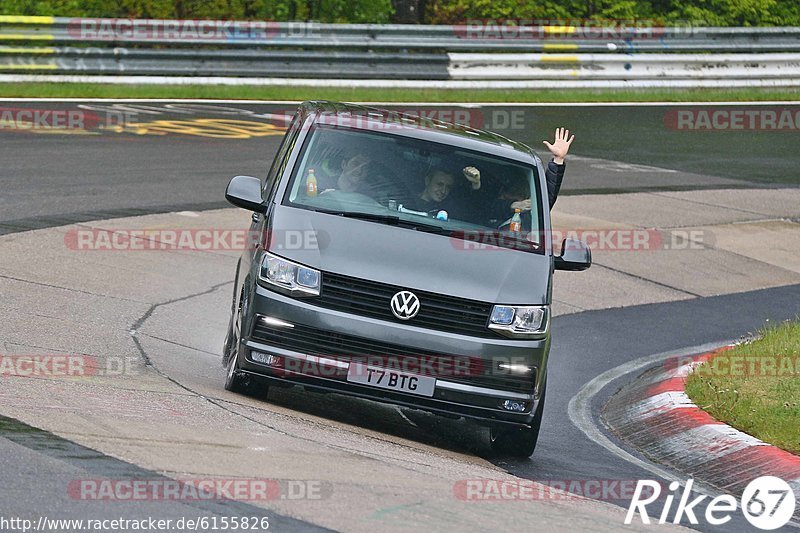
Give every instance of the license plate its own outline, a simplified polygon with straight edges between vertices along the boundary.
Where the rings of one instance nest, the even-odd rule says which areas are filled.
[[[351,363],[348,370],[347,381],[380,388],[424,396],[432,397],[435,389],[436,379],[432,377],[406,373],[358,363]]]

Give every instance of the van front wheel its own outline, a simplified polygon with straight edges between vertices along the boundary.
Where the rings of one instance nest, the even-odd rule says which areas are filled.
[[[249,384],[249,377],[241,373],[238,367],[238,363],[241,341],[242,310],[244,303],[245,294],[243,289],[235,312],[231,319],[230,328],[226,339],[225,352],[225,357],[227,357],[226,372],[226,377],[224,386],[226,390],[237,393],[244,393],[248,392]]]
[[[500,456],[506,456],[522,458],[529,458],[534,452],[538,439],[544,407],[545,395],[546,390],[543,389],[531,427],[527,428],[490,428],[490,443],[493,454]]]

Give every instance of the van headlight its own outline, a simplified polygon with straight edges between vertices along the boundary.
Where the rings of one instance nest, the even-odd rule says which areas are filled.
[[[268,252],[264,252],[259,275],[259,279],[285,292],[297,295],[320,295],[321,273],[317,270],[293,262],[274,255]]]
[[[546,336],[549,324],[549,306],[517,306],[495,305],[492,310],[489,323],[489,328],[509,337],[516,338],[534,338]]]

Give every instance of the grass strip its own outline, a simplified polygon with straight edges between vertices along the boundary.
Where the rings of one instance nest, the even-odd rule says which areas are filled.
[[[755,340],[737,346],[698,366],[688,378],[686,392],[697,405],[719,420],[764,441],[796,454],[800,454],[800,321],[764,326]]]
[[[607,90],[581,89],[560,90],[424,89],[399,89],[271,86],[177,85],[140,85],[73,83],[0,83],[0,97],[113,98],[237,99],[250,100],[275,100],[298,101],[314,99],[367,102],[486,102],[509,103],[580,102],[678,102],[697,101],[710,102],[733,101],[765,101],[769,100],[800,101],[800,89],[776,89],[754,88],[730,89],[651,89]]]

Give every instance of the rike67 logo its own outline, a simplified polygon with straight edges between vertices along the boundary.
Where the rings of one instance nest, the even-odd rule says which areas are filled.
[[[705,519],[705,523],[716,526],[723,525],[730,521],[733,513],[740,508],[747,521],[756,528],[763,530],[774,530],[782,527],[790,521],[796,508],[796,498],[791,486],[785,480],[772,476],[762,476],[751,481],[745,488],[739,501],[732,495],[723,494],[708,500],[709,496],[702,495],[692,498],[693,478],[687,481],[682,492],[678,493],[680,485],[676,480],[670,484],[659,517],[651,516],[659,524],[671,523],[680,524],[684,519],[693,525],[698,525],[701,517]],[[657,501],[661,496],[661,483],[651,480],[639,480],[629,507],[624,523],[630,525],[638,513],[642,524],[651,524],[651,519],[647,506]]]

